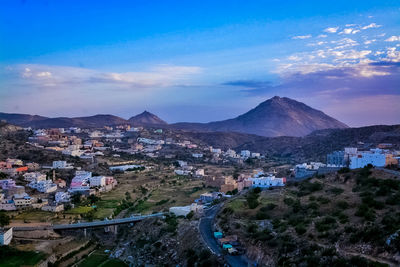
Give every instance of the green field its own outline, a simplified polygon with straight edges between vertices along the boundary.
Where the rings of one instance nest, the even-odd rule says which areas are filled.
[[[123,267],[127,266],[125,263],[119,260],[115,259],[109,259],[107,254],[101,251],[96,251],[93,253],[78,265],[80,267],[101,267],[99,266],[106,267]]]
[[[0,267],[4,267],[27,266],[33,266],[40,262],[46,256],[42,253],[31,251],[20,251],[16,249],[7,247],[3,245],[0,249]]]

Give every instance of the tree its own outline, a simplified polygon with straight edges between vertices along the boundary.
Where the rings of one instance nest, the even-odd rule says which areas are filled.
[[[0,226],[3,227],[9,224],[10,222],[10,217],[4,213],[2,213],[4,212],[0,213]]]

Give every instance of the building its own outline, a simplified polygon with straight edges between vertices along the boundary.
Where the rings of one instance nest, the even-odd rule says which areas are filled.
[[[67,167],[67,162],[65,161],[53,161],[52,166],[53,169],[63,169]]]
[[[379,149],[375,149],[375,150],[371,149],[371,151],[360,152],[355,155],[350,157],[350,161],[349,168],[352,169],[362,168],[370,164],[376,167],[384,167],[386,163],[386,156],[383,152],[383,151]]]
[[[50,180],[43,180],[45,181],[32,182],[29,184],[27,185],[31,188],[35,189],[40,192],[45,193],[51,193],[56,191],[57,189],[57,185],[55,184]]]
[[[122,165],[120,166],[115,166],[108,168],[112,171],[125,171],[129,169],[136,169],[144,167],[140,165]]]
[[[0,180],[0,187],[4,190],[6,190],[16,186],[15,181],[12,179],[3,179],[5,180]]]
[[[251,156],[251,152],[248,150],[242,150],[240,155],[241,155],[242,158],[249,158]]]
[[[23,196],[15,196],[13,200],[14,202],[15,207],[18,208],[30,207],[31,205],[31,198],[29,196],[25,195]]]
[[[330,167],[346,167],[348,164],[348,162],[345,156],[345,152],[343,151],[335,151],[327,155],[327,166]]]
[[[44,206],[41,208],[43,211],[56,212],[60,212],[64,210],[64,205],[62,204],[58,204],[54,205],[48,205]]]
[[[9,245],[13,237],[13,229],[12,227],[7,230],[1,230],[0,228],[0,245]]]
[[[72,180],[71,183],[69,191],[72,192],[76,192],[89,190],[90,188],[89,184],[91,183],[89,181],[92,176],[92,174],[91,172],[83,171],[76,171],[75,176]]]
[[[55,195],[55,201],[56,203],[65,202],[70,202],[70,199],[71,195],[67,192],[57,192]]]
[[[174,214],[177,216],[186,216],[192,211],[195,213],[204,211],[203,210],[203,206],[196,203],[192,203],[192,204],[188,206],[172,207],[169,210],[169,212]]]
[[[106,177],[104,176],[94,176],[89,179],[90,185],[90,187],[102,187],[106,185]]]
[[[202,158],[203,156],[203,154],[201,153],[194,153],[193,152],[192,157],[197,158]]]
[[[195,172],[195,176],[198,177],[202,177],[206,174],[205,173],[204,169],[197,169]]]
[[[248,180],[252,181],[252,187],[269,188],[271,187],[284,186],[286,182],[286,178],[276,178],[275,176],[271,175],[268,176],[264,177],[266,176],[252,178],[248,178]]]
[[[39,172],[28,172],[23,175],[25,181],[32,182],[34,181],[35,182],[46,180],[46,175]]]

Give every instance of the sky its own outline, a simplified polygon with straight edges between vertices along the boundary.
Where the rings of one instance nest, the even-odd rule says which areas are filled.
[[[305,103],[351,126],[400,123],[400,4],[399,0],[337,1],[248,1],[168,1],[135,0],[131,1],[18,0],[1,0],[0,5],[0,112],[37,114],[50,117],[65,116],[87,116],[97,114],[113,114],[127,119],[147,109],[170,123],[182,121],[205,122],[231,118],[243,113],[275,95],[292,98]]]

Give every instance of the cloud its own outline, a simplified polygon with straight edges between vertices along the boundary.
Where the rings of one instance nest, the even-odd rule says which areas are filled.
[[[382,26],[380,25],[375,24],[377,23],[372,23],[363,27],[360,28],[363,30],[365,30],[371,28],[378,28]]]
[[[387,39],[385,41],[389,42],[400,41],[400,36],[392,36]]]
[[[339,33],[340,34],[354,34],[359,32],[361,31],[356,29],[350,28],[345,28],[344,30]]]
[[[313,36],[309,34],[307,35],[295,36],[291,38],[293,39],[307,39],[312,37]]]
[[[92,69],[62,66],[54,66],[34,64],[24,65],[15,65],[8,73],[10,76],[13,72],[19,74],[24,83],[33,85],[46,87],[53,86],[79,85],[83,87],[96,84],[113,84],[122,88],[132,88],[167,87],[175,84],[187,82],[188,78],[200,73],[202,70],[200,67],[192,66],[157,65],[146,71],[138,72],[104,72]]]
[[[325,38],[328,36],[325,34],[321,34],[316,37],[320,38]]]
[[[324,32],[331,33],[336,33],[338,31],[339,27],[330,27],[325,29],[324,28]]]

